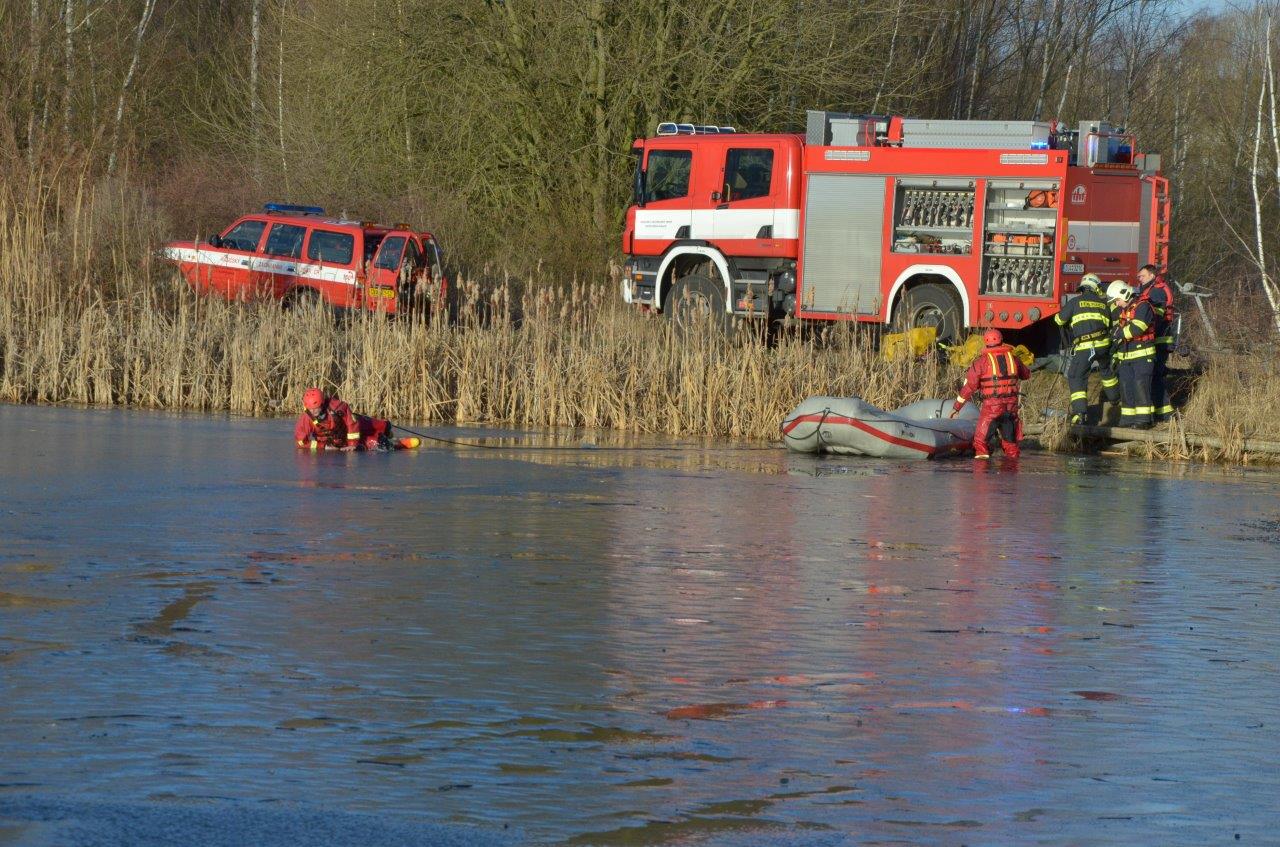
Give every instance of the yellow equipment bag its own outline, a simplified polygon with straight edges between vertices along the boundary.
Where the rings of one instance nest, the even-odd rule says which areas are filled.
[[[971,334],[963,343],[948,348],[949,360],[951,364],[966,367],[970,365],[985,348],[981,334]],[[1015,357],[1030,367],[1034,360],[1034,356],[1025,345],[1018,345],[1011,349]]]
[[[904,357],[915,359],[925,356],[935,346],[937,335],[937,329],[931,326],[912,328],[904,333],[895,333],[884,336],[881,345],[881,353],[884,361],[897,361]]]

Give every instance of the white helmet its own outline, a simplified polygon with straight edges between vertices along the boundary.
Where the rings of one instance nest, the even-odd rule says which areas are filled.
[[[1118,300],[1126,303],[1131,300],[1134,294],[1134,290],[1129,284],[1122,280],[1115,280],[1108,285],[1106,295],[1109,300]]]
[[[1082,277],[1079,284],[1079,288],[1085,288],[1097,291],[1101,289],[1101,280],[1095,273],[1088,273]]]

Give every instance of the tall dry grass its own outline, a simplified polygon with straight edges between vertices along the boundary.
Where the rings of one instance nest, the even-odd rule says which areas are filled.
[[[622,305],[615,282],[484,286],[463,282],[458,288],[455,320],[392,320],[366,313],[341,322],[322,312],[286,312],[271,304],[249,305],[196,297],[154,251],[164,239],[160,218],[141,194],[116,183],[91,185],[84,179],[9,181],[0,197],[0,399],[15,402],[74,403],[233,412],[257,415],[293,412],[306,385],[318,384],[335,391],[359,409],[408,421],[480,422],[527,426],[569,426],[754,438],[775,438],[782,415],[809,393],[856,394],[887,407],[952,391],[934,361],[882,363],[869,334],[840,326],[825,334],[795,333],[770,344],[749,330],[726,336],[711,328],[679,334],[666,322]]]
[[[269,415],[294,413],[304,388],[314,383],[335,391],[359,410],[409,422],[473,422],[525,426],[565,426],[772,440],[785,413],[808,394],[856,395],[885,408],[952,393],[960,371],[932,358],[883,362],[871,333],[848,325],[788,332],[769,344],[752,330],[726,336],[712,328],[680,334],[667,322],[622,305],[615,281],[458,286],[455,320],[396,319],[364,313],[342,322],[323,312],[287,312],[272,304],[240,304],[196,297],[155,251],[166,237],[163,218],[137,188],[44,172],[0,182],[0,400],[33,403],[79,403]],[[1181,454],[1179,431],[1204,432],[1239,446],[1245,437],[1280,439],[1280,375],[1268,355],[1232,354],[1209,360],[1183,411],[1182,429],[1168,437],[1169,454]],[[1033,423],[1044,408],[1066,409],[1066,384],[1056,376],[1038,373],[1028,388],[1025,416]],[[1242,458],[1241,451],[1228,448],[1199,456]]]

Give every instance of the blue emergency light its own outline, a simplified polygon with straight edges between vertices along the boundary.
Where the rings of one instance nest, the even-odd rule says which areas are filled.
[[[265,211],[272,213],[292,213],[318,215],[322,215],[326,212],[323,207],[276,203],[266,203],[264,206]]]

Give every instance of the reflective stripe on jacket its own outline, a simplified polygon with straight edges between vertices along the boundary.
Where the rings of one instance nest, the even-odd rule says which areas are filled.
[[[984,403],[1017,405],[1019,381],[1030,378],[1028,367],[1013,355],[1011,348],[1002,345],[986,350],[977,357],[968,370],[964,384],[960,390],[956,405],[960,406],[972,398]]]
[[[1118,320],[1119,334],[1117,340],[1117,349],[1113,356],[1114,360],[1119,362],[1153,356],[1156,337],[1156,316],[1150,301],[1138,299],[1121,310]]]
[[[1058,325],[1068,327],[1073,350],[1083,350],[1109,347],[1111,342],[1110,336],[1112,320],[1110,306],[1103,299],[1091,294],[1083,293],[1067,302],[1054,319]]]

